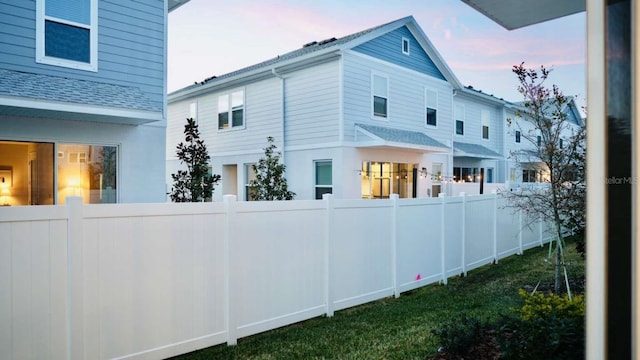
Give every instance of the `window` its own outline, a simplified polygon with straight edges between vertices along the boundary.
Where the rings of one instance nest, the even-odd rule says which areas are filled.
[[[562,149],[563,149],[563,139],[559,139],[559,148]]]
[[[83,203],[117,203],[117,171],[118,159],[116,146],[102,146],[78,144],[59,144],[57,153],[68,154],[68,162],[58,161],[57,168],[57,178],[58,190],[57,203],[63,205],[67,196],[79,196],[83,198]]]
[[[523,172],[523,178],[522,182],[536,182],[538,181],[537,172],[536,170],[530,169],[524,169]]]
[[[463,105],[456,105],[454,108],[454,117],[456,121],[456,128],[455,130],[457,135],[464,135],[464,125],[465,113],[465,109]]]
[[[492,183],[494,182],[493,178],[493,174],[494,170],[493,168],[488,168],[486,169],[485,178],[485,182],[488,183]]]
[[[254,201],[255,197],[251,191],[249,185],[252,183],[250,182],[257,179],[256,174],[256,172],[253,167],[256,164],[245,164],[245,199],[248,201]]]
[[[425,90],[426,116],[426,125],[435,126],[437,125],[437,103],[438,101],[437,96],[437,92],[432,90]]]
[[[402,38],[402,50],[403,54],[408,55],[410,54],[410,43],[408,39],[406,38]]]
[[[542,139],[540,135],[538,135],[537,138],[537,146],[540,147],[542,142]]]
[[[453,178],[454,182],[480,182],[480,169],[478,168],[454,167]]]
[[[332,161],[315,161],[315,199],[322,199],[323,194],[332,194]]]
[[[515,141],[516,143],[520,143],[521,141],[521,135],[520,131],[515,131]]]
[[[36,16],[36,61],[40,63],[92,71],[97,71],[97,0],[37,0]]]
[[[459,135],[464,135],[464,122],[460,120],[456,120],[456,134]]]
[[[193,119],[196,123],[196,125],[198,121],[197,116],[197,102],[194,102],[190,104],[189,113],[189,117]]]
[[[482,109],[481,111],[482,131],[482,138],[485,139],[489,139],[489,129],[490,113],[488,110]]]
[[[219,130],[234,128],[240,128],[244,126],[244,90],[240,90],[228,94],[220,95],[218,98],[218,128]]]
[[[388,79],[385,77],[373,74],[373,115],[376,117],[380,117],[387,118],[388,114],[388,106],[387,102],[388,94]]]

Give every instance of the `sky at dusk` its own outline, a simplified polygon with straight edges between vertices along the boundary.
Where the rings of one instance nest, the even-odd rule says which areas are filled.
[[[252,0],[234,1],[193,0],[169,14],[168,59],[168,91],[172,92],[213,75],[220,75],[263,61],[299,48],[304,44],[333,37],[337,38],[401,18],[412,15],[462,84],[510,101],[521,101],[522,97],[516,92],[517,80],[511,70],[512,66],[524,61],[527,68],[543,66],[554,69],[548,79],[549,85],[557,84],[565,95],[577,95],[577,104],[582,107],[586,102],[586,14],[581,13],[516,30],[508,31],[459,0],[430,0],[426,1],[408,0],[385,1],[371,0],[327,0],[321,1],[301,0],[260,1]]]

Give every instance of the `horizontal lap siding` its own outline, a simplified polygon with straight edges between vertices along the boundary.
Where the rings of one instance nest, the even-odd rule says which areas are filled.
[[[446,82],[406,69],[354,54],[346,54],[344,62],[344,111],[345,141],[354,141],[355,128],[354,123],[362,123],[422,132],[443,143],[451,139],[452,127],[452,87]],[[388,77],[388,116],[386,120],[372,119],[371,79],[372,72]],[[438,92],[437,128],[425,127],[425,88]]]
[[[454,99],[453,103],[463,105],[465,109],[464,132],[464,136],[454,135],[454,141],[477,144],[481,145],[500,154],[502,151],[502,127],[500,121],[501,109],[483,102],[475,101],[469,98],[459,94]],[[487,140],[482,138],[482,120],[481,116],[482,110],[488,110],[490,114],[489,127],[489,139]]]
[[[329,63],[323,64],[285,76],[286,96],[286,106],[285,110],[286,124],[286,131],[285,135],[287,146],[306,145],[316,143],[334,142],[338,140],[339,126],[339,69],[337,60]]]
[[[243,86],[205,95],[185,101],[169,104],[169,113],[173,115],[173,106],[181,107],[189,114],[189,104],[197,100],[198,105],[198,121],[201,134],[209,150],[211,157],[221,153],[238,152],[242,153],[259,151],[266,146],[266,137],[273,136],[276,140],[276,145],[280,146],[282,130],[281,115],[281,88],[280,79],[272,78]],[[242,89],[245,91],[245,127],[241,128],[222,131],[218,130],[218,96]],[[184,122],[184,118],[178,121]],[[171,122],[175,121],[171,118]]]
[[[98,1],[98,72],[85,71],[36,63],[35,58],[36,35],[35,30],[36,20],[35,1],[24,2],[20,1],[0,0],[0,56],[0,68],[107,83],[140,88],[145,94],[158,108],[162,108],[164,93],[164,2],[159,0],[125,1]]]

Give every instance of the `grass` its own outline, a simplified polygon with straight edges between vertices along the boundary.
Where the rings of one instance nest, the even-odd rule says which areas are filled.
[[[439,344],[430,331],[450,319],[463,315],[494,319],[511,308],[521,306],[521,299],[518,295],[518,290],[526,285],[535,286],[538,282],[552,284],[554,268],[548,257],[548,248],[536,247],[525,252],[523,256],[515,255],[502,260],[497,265],[488,265],[469,272],[468,276],[449,279],[448,285],[434,284],[403,294],[398,298],[388,298],[335,313],[334,317],[320,317],[282,328],[240,339],[237,346],[220,345],[176,357],[181,360],[194,359],[424,359],[435,355]],[[570,242],[566,249],[569,277],[584,278],[584,262]]]

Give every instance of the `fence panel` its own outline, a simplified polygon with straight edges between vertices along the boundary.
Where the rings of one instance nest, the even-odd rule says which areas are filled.
[[[392,284],[392,245],[391,241],[394,230],[391,225],[393,206],[391,200],[340,200],[336,199],[333,219],[335,239],[332,248],[332,279],[335,309],[338,310],[364,303],[388,296],[393,293]]]
[[[67,303],[66,299],[67,277],[67,253],[66,249],[67,229],[67,212],[65,207],[44,206],[33,210],[0,208],[0,358],[34,358],[63,359],[67,358]]]
[[[498,258],[501,258],[518,253],[520,248],[519,238],[520,234],[520,228],[519,211],[511,207],[508,207],[507,200],[500,196],[498,196],[497,203],[497,227],[498,237],[497,250]]]
[[[445,197],[440,199],[444,202],[444,236],[445,240],[444,249],[444,259],[445,277],[449,277],[463,273],[463,224],[464,199],[461,197]]]
[[[238,202],[236,210],[236,225],[231,246],[231,257],[232,271],[230,281],[234,284],[232,293],[233,315],[238,337],[246,336],[303,320],[323,314],[325,310],[325,209],[324,201],[297,201],[295,202]]]
[[[159,358],[190,351],[195,347],[210,346],[226,341],[225,327],[225,267],[224,228],[225,216],[221,204],[186,204],[158,207],[164,211],[146,212],[136,205],[84,205],[83,235],[84,287],[84,305],[85,329],[84,357],[106,359],[135,355]]]
[[[470,196],[466,198],[466,207],[465,238],[465,259],[466,265],[465,270],[468,271],[489,263],[493,262],[494,258],[493,248],[494,238],[494,211],[493,213],[494,202],[493,195],[487,196]]]
[[[401,292],[410,290],[421,286],[439,281],[442,277],[442,251],[441,200],[437,198],[428,198],[424,199],[405,199],[399,200],[397,219],[397,256],[398,260],[397,267],[398,285]]]

